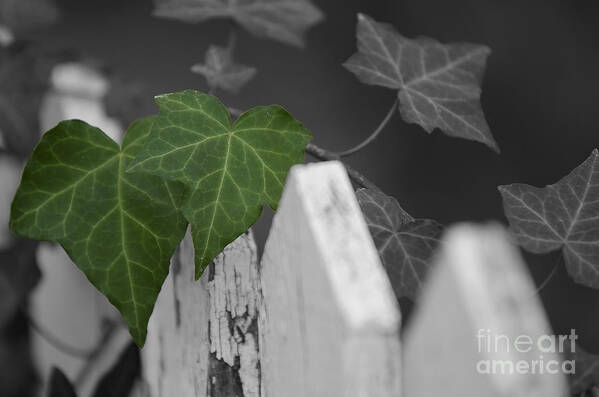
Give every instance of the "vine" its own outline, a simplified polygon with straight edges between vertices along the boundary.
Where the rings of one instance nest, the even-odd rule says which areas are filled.
[[[265,204],[276,210],[289,168],[305,161],[305,153],[320,161],[342,161],[352,181],[361,188],[355,193],[397,297],[415,298],[430,267],[443,227],[433,219],[415,219],[364,175],[343,160],[366,148],[383,132],[397,113],[406,123],[415,123],[429,133],[437,129],[450,136],[480,142],[499,154],[499,147],[483,114],[480,99],[482,77],[490,50],[486,46],[463,43],[443,44],[429,38],[410,39],[401,35],[394,27],[358,13],[357,50],[343,65],[363,83],[395,90],[396,98],[382,120],[362,142],[341,152],[324,149],[311,142],[313,134],[280,105],[262,106],[243,111],[225,105],[214,95],[220,90],[236,93],[258,73],[255,67],[234,63],[237,33],[232,27],[226,47],[211,45],[206,52],[204,62],[193,65],[190,70],[206,78],[208,93],[188,90],[157,96],[158,114],[134,122],[127,130],[120,146],[98,129],[80,120],[65,120],[44,134],[29,159],[12,205],[10,229],[20,237],[59,242],[80,269],[121,313],[135,342],[143,347],[148,322],[157,296],[168,273],[170,260],[190,224],[195,250],[195,278],[199,278],[213,259],[228,245],[256,222]],[[541,188],[518,184],[499,187],[512,233],[521,247],[536,254],[562,250],[564,263],[573,280],[586,286],[599,289],[599,154],[596,150],[578,167],[557,183]],[[251,12],[264,8],[260,18],[270,18],[270,29],[248,17],[247,3],[231,2],[211,10],[211,17],[228,17],[253,34],[301,47],[305,31],[323,18],[319,10],[306,0],[300,0],[294,15],[284,4],[257,2]],[[208,19],[203,1],[195,7],[182,7],[177,0],[158,5],[155,15],[198,23]]]

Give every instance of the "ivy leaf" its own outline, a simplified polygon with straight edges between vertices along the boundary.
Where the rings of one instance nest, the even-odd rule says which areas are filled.
[[[289,168],[293,165],[304,162],[304,150],[312,135],[282,107],[274,105],[254,108],[244,113],[233,124],[227,109],[216,97],[190,90],[180,92],[159,96],[156,101],[160,109],[155,128],[129,170],[147,172],[168,179],[183,182],[190,190],[189,198],[183,208],[184,215],[191,225],[195,251],[196,279],[200,277],[205,268],[226,246],[249,228],[260,216],[264,204],[276,209]]]
[[[376,85],[398,90],[399,108],[402,117],[406,122],[417,123],[430,134],[437,127],[447,135],[482,142],[498,153],[499,148],[491,133],[484,116],[480,102],[480,86],[487,57],[491,51],[488,47],[464,43],[442,44],[430,38],[408,39],[399,34],[395,28],[389,24],[377,22],[367,15],[358,14],[357,36],[358,52],[348,59],[343,65],[356,75],[361,82],[371,85]]]
[[[382,262],[389,276],[397,298],[404,296],[414,300],[417,293],[423,285],[423,281],[431,265],[431,257],[438,244],[443,227],[434,220],[426,219],[415,219],[402,209],[396,199],[379,192],[367,189],[361,189],[356,192],[357,198]]]
[[[12,205],[10,227],[15,234],[35,239],[59,242],[73,261],[122,314],[136,343],[142,347],[145,341],[147,324],[156,299],[168,271],[170,258],[186,230],[186,222],[180,214],[179,206],[184,199],[184,186],[166,182],[155,176],[128,174],[124,171],[141,147],[154,122],[153,117],[134,122],[125,135],[122,149],[99,129],[78,120],[64,121],[46,133],[34,150],[24,170],[21,182]]]
[[[575,372],[569,376],[570,390],[570,394],[576,396],[589,391],[594,387],[599,386],[599,356],[588,352],[583,349],[577,344],[575,344],[575,350],[573,353],[569,342],[565,346],[565,359],[568,360],[574,361],[575,365]]]
[[[236,93],[247,83],[254,77],[257,71],[254,67],[251,67],[234,63],[232,57],[231,52],[226,48],[212,44],[208,49],[205,55],[205,62],[202,64],[196,64],[191,67],[192,72],[203,75],[206,79],[208,84],[211,89],[221,88],[230,92]]]
[[[165,1],[156,1],[155,16],[176,19],[191,23],[197,23],[216,18],[231,18],[252,34],[259,37],[264,37],[291,45],[303,47],[305,32],[311,27],[324,19],[323,13],[308,0],[167,0]]]
[[[530,252],[537,253],[545,253],[562,249],[568,274],[577,282],[588,287],[599,288],[599,153],[596,148],[589,157],[569,174],[556,183],[542,188],[521,184],[498,186],[503,199],[504,211],[509,221],[511,230],[520,245]]]

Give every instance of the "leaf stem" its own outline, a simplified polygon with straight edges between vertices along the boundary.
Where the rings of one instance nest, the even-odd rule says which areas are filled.
[[[366,139],[356,146],[349,149],[338,154],[341,157],[345,157],[353,154],[359,151],[368,145],[378,137],[378,136],[384,129],[394,115],[398,108],[398,99],[396,98],[391,107],[384,118],[381,122],[376,128]]]
[[[532,295],[532,296],[537,295],[541,292],[541,291],[549,282],[555,274],[557,270],[560,265],[563,258],[561,252],[558,252],[558,256],[555,260],[553,268],[550,272],[546,277],[542,283],[541,282]]]
[[[228,42],[226,47],[229,54],[232,57],[236,47],[237,41],[237,30],[235,25],[233,24],[229,32]]]
[[[382,190],[362,174],[346,163],[341,160],[339,154],[334,153],[327,150],[319,147],[314,144],[309,143],[306,148],[306,152],[316,159],[323,161],[340,161],[345,167],[349,176],[354,182],[362,187],[377,191],[381,191]]]

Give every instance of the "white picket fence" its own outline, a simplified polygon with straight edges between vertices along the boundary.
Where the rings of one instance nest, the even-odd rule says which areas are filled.
[[[411,397],[456,396],[564,396],[565,380],[561,374],[529,373],[520,375],[480,374],[476,365],[482,361],[528,362],[542,357],[546,362],[560,358],[535,346],[525,353],[482,350],[477,336],[482,329],[487,337],[497,335],[513,340],[522,335],[534,339],[551,332],[531,280],[518,253],[500,225],[460,225],[448,231],[424,291],[419,298],[410,324],[400,335],[401,315],[390,285],[364,221],[345,171],[340,163],[332,162],[293,167],[260,262],[251,232],[240,237],[220,254],[198,282],[193,282],[193,248],[189,234],[174,257],[171,272],[161,292],[150,323],[147,344],[142,351],[144,380],[135,395],[157,397],[312,397],[395,396]],[[45,244],[39,254],[44,280],[32,298],[32,314],[50,331],[84,350],[98,345],[101,317],[119,317],[56,246]],[[101,101],[102,86],[86,75],[77,77],[78,69],[60,68],[78,84],[62,86],[60,76],[54,76],[59,86],[49,98],[40,118],[44,129],[62,118],[79,117],[110,131],[120,130],[104,113]],[[41,375],[46,376],[51,365],[58,365],[72,379],[79,379],[77,387],[81,396],[88,396],[99,375],[108,368],[129,338],[125,329],[121,327],[91,368],[85,369],[85,363],[53,348],[45,339],[34,333],[35,354]],[[83,101],[80,89],[93,95]]]
[[[401,314],[342,164],[333,162],[295,166],[291,171],[260,262],[251,232],[235,240],[214,262],[197,283],[193,281],[193,247],[188,235],[173,262],[173,267],[151,319],[146,347],[142,350],[146,395],[193,397],[215,396],[274,397],[395,396],[418,397],[447,396],[564,396],[567,388],[564,375],[530,370],[523,374],[481,373],[480,362],[559,361],[559,355],[543,350],[536,344],[524,352],[487,349],[479,343],[480,334],[490,340],[493,335],[512,341],[523,335],[535,340],[551,332],[534,286],[519,255],[500,225],[459,225],[447,232],[433,271],[419,300],[409,327],[400,335]]]

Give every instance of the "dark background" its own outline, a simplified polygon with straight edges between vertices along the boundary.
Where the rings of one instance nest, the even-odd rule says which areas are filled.
[[[481,144],[447,137],[438,132],[428,135],[418,126],[406,124],[397,116],[377,141],[348,161],[372,179],[388,194],[395,196],[408,212],[417,217],[433,218],[445,224],[461,221],[505,221],[496,185],[521,182],[542,186],[556,181],[582,162],[599,143],[599,134],[596,125],[599,90],[599,2],[592,0],[551,1],[471,0],[400,0],[396,1],[314,1],[326,14],[327,20],[309,32],[306,49],[301,50],[245,34],[240,35],[236,55],[239,62],[256,66],[259,74],[238,96],[217,93],[226,104],[239,108],[275,103],[283,105],[312,131],[318,145],[334,150],[346,149],[364,139],[383,117],[394,98],[394,91],[363,85],[340,65],[355,51],[355,14],[359,11],[395,25],[407,37],[426,35],[445,42],[464,41],[488,45],[492,49],[483,85],[482,104],[491,129],[502,150],[499,156]],[[143,102],[139,117],[153,112],[152,95],[189,88],[206,89],[204,79],[189,72],[189,66],[201,60],[209,43],[226,44],[230,24],[225,21],[212,21],[198,26],[150,17],[152,5],[150,0],[64,0],[58,2],[64,15],[58,24],[33,36],[49,48],[72,48],[109,67],[129,82],[142,84],[147,102]],[[586,350],[599,352],[599,292],[574,284],[568,277],[562,262],[556,274],[540,292],[556,333],[567,333],[575,327]],[[551,271],[559,254],[542,256],[525,256],[535,279],[540,284]],[[270,219],[267,215],[257,225],[258,237],[263,242]]]

